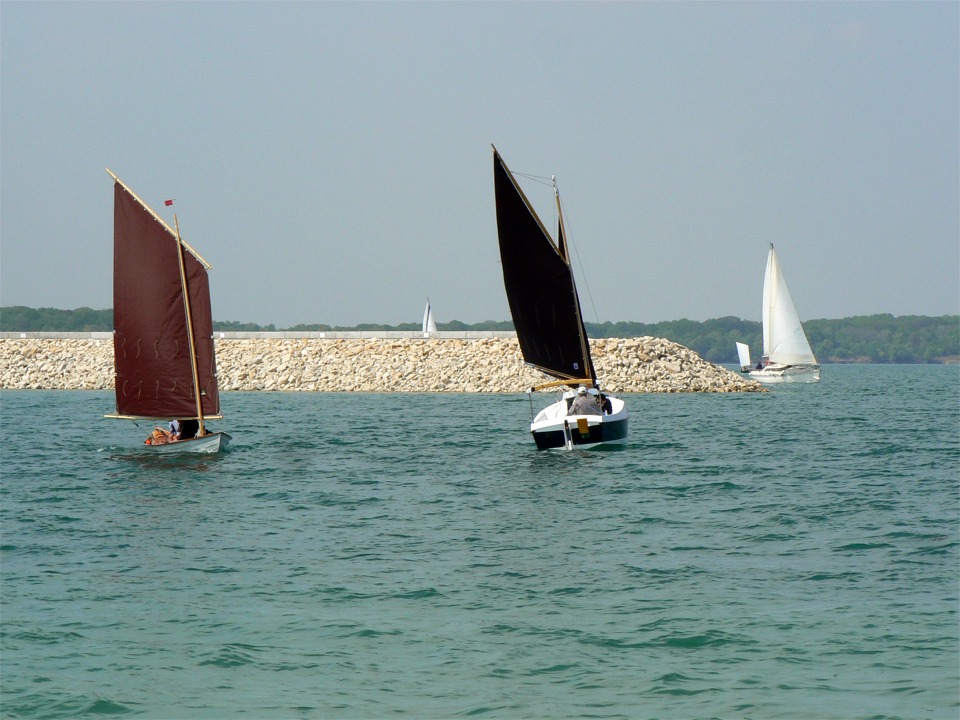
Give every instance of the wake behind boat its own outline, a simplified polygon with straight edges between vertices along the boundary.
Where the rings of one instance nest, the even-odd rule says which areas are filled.
[[[762,324],[763,330],[763,356],[755,369],[751,364],[749,348],[745,343],[736,343],[741,370],[762,383],[815,382],[820,380],[820,367],[809,344],[786,284],[774,247],[771,242],[767,262],[763,290]]]
[[[534,416],[530,428],[538,449],[585,447],[626,441],[628,426],[628,412],[623,400],[603,393],[593,365],[568,251],[562,208],[555,181],[553,185],[558,217],[557,241],[553,240],[502,158],[494,146],[494,177],[498,233],[504,284],[524,361],[556,380],[530,389],[532,414],[532,391],[541,389],[565,388],[561,398]]]
[[[223,432],[208,432],[205,421],[221,417],[214,348],[207,262],[181,239],[175,215],[175,231],[126,186],[115,174],[107,170],[114,180],[114,340],[116,413],[105,417],[135,420],[171,420],[171,431],[158,426],[143,445],[158,453],[216,453],[227,446],[232,436]]]

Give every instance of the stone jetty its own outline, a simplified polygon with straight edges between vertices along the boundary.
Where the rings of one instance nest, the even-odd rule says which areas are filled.
[[[215,339],[220,391],[487,393],[516,393],[549,379],[524,364],[516,338],[493,337],[477,339],[358,338],[354,339],[276,338]],[[764,392],[764,387],[742,375],[706,361],[695,352],[662,338],[594,339],[590,341],[595,367],[608,392],[620,393]],[[104,390],[113,388],[113,343],[107,338],[0,338],[0,389],[37,389]]]

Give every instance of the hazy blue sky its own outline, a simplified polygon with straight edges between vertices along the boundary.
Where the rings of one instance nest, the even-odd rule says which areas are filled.
[[[286,326],[301,323],[419,322],[428,295],[439,322],[509,319],[497,249],[491,142],[514,171],[557,177],[580,262],[578,281],[587,321],[702,319],[731,315],[758,320],[767,242],[774,242],[801,319],[880,313],[941,315],[960,312],[959,4],[955,2],[532,3],[4,2],[0,6],[0,283],[0,305],[107,308],[112,305],[112,181],[103,169],[109,167],[162,215],[173,220],[163,201],[173,197],[183,235],[212,265],[214,318]],[[548,222],[552,216],[549,189],[533,186],[532,198]]]

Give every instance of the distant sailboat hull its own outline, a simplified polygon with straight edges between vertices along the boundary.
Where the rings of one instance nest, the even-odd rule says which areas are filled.
[[[749,377],[763,383],[773,384],[778,383],[812,383],[820,380],[820,365],[794,365],[790,366],[778,365],[769,365],[761,369],[754,369],[749,372]]]
[[[538,449],[543,450],[548,449],[571,448],[587,449],[604,444],[621,444],[625,442],[628,434],[629,415],[622,399],[609,397],[612,413],[601,415],[568,415],[567,400],[563,399],[541,410],[531,424],[531,432]]]
[[[202,436],[169,443],[147,446],[151,452],[161,454],[215,454],[226,448],[233,437],[223,431]]]

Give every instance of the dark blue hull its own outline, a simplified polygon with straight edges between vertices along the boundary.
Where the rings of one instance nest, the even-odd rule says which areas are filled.
[[[575,416],[571,417],[568,423],[570,438],[574,447],[587,447],[604,443],[615,443],[625,441],[628,431],[628,418],[624,417],[622,419],[607,421],[588,427],[585,434],[580,432]],[[532,433],[538,449],[542,450],[566,447],[565,431],[562,429],[534,431]]]

